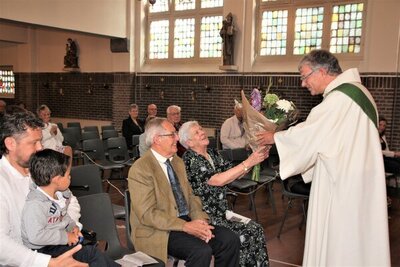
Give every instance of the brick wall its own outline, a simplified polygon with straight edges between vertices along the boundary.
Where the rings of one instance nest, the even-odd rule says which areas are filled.
[[[272,78],[272,91],[285,98],[292,100],[300,110],[300,117],[305,118],[311,109],[321,101],[321,96],[312,97],[306,89],[300,87],[300,81],[297,73],[256,73],[226,74],[204,73],[200,74],[142,73],[137,75],[130,73],[16,73],[16,80],[17,91],[15,100],[7,100],[8,103],[24,101],[30,110],[35,110],[38,105],[47,103],[55,117],[61,117],[100,120],[111,120],[117,128],[121,127],[122,120],[127,116],[129,103],[137,103],[140,108],[140,116],[145,117],[148,103],[155,103],[158,107],[158,116],[166,116],[165,109],[173,103],[182,107],[182,117],[184,121],[196,119],[205,127],[219,128],[225,119],[231,115],[235,99],[240,99],[240,89],[244,89],[248,96],[254,86],[260,86],[264,92]],[[380,113],[386,117],[389,123],[387,131],[388,139],[392,149],[400,150],[400,78],[391,73],[362,73],[362,80],[374,97]]]

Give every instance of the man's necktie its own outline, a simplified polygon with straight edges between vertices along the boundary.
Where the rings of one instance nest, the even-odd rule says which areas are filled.
[[[168,158],[165,163],[167,167],[167,171],[169,179],[175,199],[176,203],[178,207],[178,217],[184,216],[189,214],[189,210],[185,199],[178,179],[177,178],[175,173],[169,160]]]

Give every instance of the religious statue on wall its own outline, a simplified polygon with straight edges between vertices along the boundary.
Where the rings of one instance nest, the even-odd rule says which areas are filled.
[[[76,43],[70,38],[68,38],[66,46],[66,54],[64,57],[64,69],[79,69],[78,61],[78,57],[77,55],[78,51]]]
[[[234,26],[232,13],[229,13],[226,17],[223,23],[222,27],[220,31],[220,36],[222,37],[223,41],[223,65],[234,65],[234,40],[235,32],[234,34],[235,29]]]

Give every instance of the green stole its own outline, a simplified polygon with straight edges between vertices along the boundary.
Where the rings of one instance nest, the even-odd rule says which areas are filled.
[[[339,91],[345,94],[350,97],[353,101],[357,103],[360,107],[371,120],[377,128],[378,127],[377,114],[375,109],[373,105],[366,95],[363,93],[361,89],[354,85],[349,83],[344,83],[339,86],[327,94],[329,94],[334,91]]]

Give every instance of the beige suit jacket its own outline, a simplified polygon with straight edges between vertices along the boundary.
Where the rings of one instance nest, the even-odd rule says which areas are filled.
[[[185,221],[177,217],[177,205],[170,185],[168,179],[150,149],[141,158],[136,161],[130,169],[128,177],[128,181],[131,198],[131,210],[130,221],[132,229],[131,236],[132,240],[137,251],[141,251],[167,262],[167,246],[169,231],[182,231]],[[198,219],[208,219],[208,215],[202,211],[201,199],[194,195],[188,181],[184,164],[181,158],[175,155],[171,162],[180,182],[184,195],[189,207],[189,215],[193,220]]]

